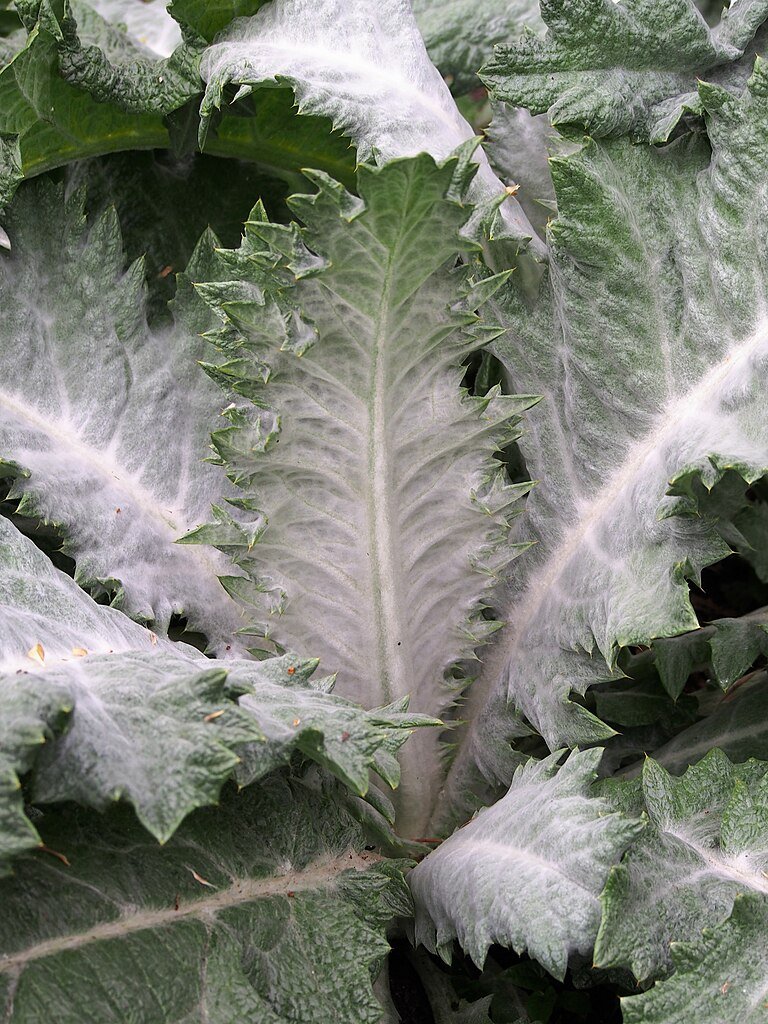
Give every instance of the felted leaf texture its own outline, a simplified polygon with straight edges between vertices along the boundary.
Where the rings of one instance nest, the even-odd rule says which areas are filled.
[[[368,792],[370,768],[394,786],[398,780],[397,751],[416,727],[435,724],[424,716],[407,714],[407,698],[394,707],[366,711],[330,693],[334,679],[311,679],[318,662],[289,655],[265,661],[211,661],[189,646],[159,638],[117,610],[98,605],[5,519],[0,518],[0,721],[0,857],[40,842],[24,816],[18,776],[31,771],[29,793],[36,804],[72,801],[101,810],[117,798],[131,802],[145,828],[165,842],[191,810],[215,802],[223,784],[236,768],[239,785],[247,785],[288,764],[297,752],[328,769],[362,797]]]
[[[684,1024],[693,1019],[715,1020],[720,1024],[758,1024],[764,1020],[768,1005],[766,998],[766,974],[768,970],[765,935],[768,924],[768,900],[752,895],[738,895],[735,900],[732,913],[728,920],[714,928],[706,928],[699,939],[673,945],[672,955],[676,971],[669,979],[659,982],[646,993],[622,999],[623,1020],[628,1024]]]
[[[217,521],[189,537],[220,545],[250,578],[226,581],[230,591],[250,608],[266,635],[283,647],[310,649],[338,673],[338,692],[368,707],[395,702],[410,693],[413,711],[438,716],[463,685],[448,673],[497,627],[479,608],[497,581],[500,568],[520,551],[506,542],[516,501],[529,487],[506,485],[493,451],[517,435],[520,415],[533,400],[493,393],[479,400],[461,392],[462,360],[497,332],[476,317],[465,269],[453,266],[464,245],[457,236],[470,211],[453,198],[455,159],[439,166],[427,155],[358,171],[358,199],[322,174],[311,175],[320,191],[290,201],[307,228],[270,225],[254,212],[241,250],[221,254],[234,278],[198,288],[224,322],[217,341],[226,360],[210,368],[215,377],[253,401],[252,412],[233,410],[231,427],[214,434],[214,444],[230,475],[245,492],[235,503],[251,511],[252,521],[239,525],[220,507]],[[442,772],[434,732],[406,747],[402,786],[396,796],[406,830],[422,824]],[[484,295],[505,278],[481,285]]]
[[[244,624],[241,613],[218,582],[218,574],[230,571],[228,561],[213,549],[181,547],[173,542],[208,516],[211,503],[231,490],[222,470],[204,461],[222,403],[222,395],[197,365],[208,346],[194,331],[194,310],[186,321],[180,310],[177,327],[150,332],[144,314],[145,290],[141,260],[126,270],[115,212],[108,210],[92,227],[87,226],[78,193],[64,202],[60,188],[44,182],[26,187],[9,210],[7,223],[14,249],[0,264],[0,295],[4,311],[0,337],[0,451],[6,474],[15,477],[11,495],[22,498],[21,511],[61,525],[77,567],[77,580],[90,587],[119,589],[119,603],[129,614],[165,629],[172,614],[186,615],[189,625],[204,632],[216,652],[233,655],[245,649],[233,634]]]
[[[178,23],[169,14],[167,0],[107,0],[87,0],[90,6],[109,24],[124,26],[131,38],[161,57],[168,57],[181,42],[181,34]]]
[[[435,0],[413,0],[413,11],[431,59],[456,94],[466,92],[478,85],[477,73],[492,54],[494,44],[507,43],[521,35],[525,27],[542,34],[545,30],[537,0],[489,0],[481,5],[470,0],[450,0],[446,3]]]
[[[752,761],[734,766],[723,753],[716,749],[677,779],[652,760],[646,761],[642,777],[642,805],[651,823],[626,854],[621,864],[613,867],[602,897],[603,917],[595,950],[595,962],[600,966],[629,966],[640,982],[665,974],[670,968],[670,943],[696,941],[704,927],[714,927],[730,916],[737,893],[768,898],[768,881],[765,870],[768,863],[768,763]],[[619,785],[634,792],[634,781]]]
[[[528,499],[518,538],[537,542],[510,577],[510,600],[500,616],[510,622],[492,658],[497,671],[470,693],[468,716],[472,724],[448,785],[460,793],[470,765],[480,765],[487,778],[508,776],[501,745],[489,750],[482,738],[504,718],[507,697],[553,747],[599,741],[612,732],[584,707],[567,697],[616,674],[619,649],[696,629],[698,622],[689,601],[687,579],[697,580],[702,567],[729,554],[714,517],[697,513],[696,489],[710,488],[730,469],[748,483],[762,476],[768,463],[768,435],[760,407],[767,374],[768,329],[763,315],[764,251],[762,244],[734,245],[734,234],[750,238],[766,214],[763,191],[768,87],[765,64],[758,59],[748,90],[738,100],[718,88],[701,85],[712,151],[693,135],[658,150],[622,142],[587,143],[579,154],[551,161],[560,213],[550,228],[552,270],[540,285],[536,304],[511,282],[493,298],[494,307],[510,330],[494,344],[517,389],[545,395],[520,443],[531,475],[540,481]]]
[[[365,837],[339,797],[337,788],[320,780],[299,782],[276,777],[263,787],[252,787],[239,796],[230,793],[219,809],[195,813],[163,849],[124,814],[114,811],[106,818],[73,809],[42,818],[41,829],[47,847],[66,857],[68,864],[42,851],[19,862],[16,878],[1,886],[4,911],[0,925],[0,1005],[8,1022],[30,1021],[53,1007],[61,1024],[124,1024],[127,1012],[144,1024],[195,1020],[231,1024],[249,1019],[270,1024],[326,1024],[330,1019],[351,1024],[377,1024],[382,1012],[370,986],[388,949],[383,927],[392,914],[408,914],[410,901],[402,877],[403,862],[383,861],[364,850]]]
[[[559,979],[565,975],[569,953],[591,951],[600,921],[599,895],[609,870],[643,826],[638,822],[611,812],[607,801],[588,794],[600,756],[599,749],[573,753],[558,771],[559,752],[539,762],[532,761],[516,770],[509,793],[446,840],[412,871],[408,879],[416,906],[416,940],[448,957],[454,938],[481,969],[492,942],[528,953]]]
[[[408,0],[351,0],[273,0],[252,17],[236,19],[202,57],[201,72],[207,84],[202,106],[203,124],[224,101],[226,87],[236,86],[238,99],[255,88],[285,81],[295,90],[300,111],[324,115],[357,145],[360,160],[370,160],[374,155],[384,160],[426,152],[442,160],[474,136],[471,127],[459,112],[444,81],[429,59]],[[505,188],[493,172],[482,149],[475,153],[479,169],[471,192],[475,201],[501,201]],[[509,231],[518,239],[532,238],[531,249],[542,254],[543,247],[513,197],[505,201],[500,211]]]
[[[638,139],[657,143],[668,140],[686,110],[703,113],[696,89],[697,79],[717,79],[743,87],[741,68],[733,75],[729,69],[743,56],[755,34],[768,15],[766,0],[738,0],[725,10],[717,27],[710,28],[692,0],[578,0],[541,0],[541,15],[549,30],[544,37],[531,33],[509,46],[500,46],[480,75],[495,97],[536,113],[548,112],[553,124],[584,126],[594,138],[629,134]]]

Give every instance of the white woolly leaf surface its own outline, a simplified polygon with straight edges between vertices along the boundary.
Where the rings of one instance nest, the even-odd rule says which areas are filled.
[[[461,393],[462,360],[497,329],[480,325],[467,300],[466,270],[453,267],[468,209],[451,199],[456,161],[439,166],[425,155],[358,171],[359,200],[325,177],[316,177],[320,193],[291,201],[307,227],[303,236],[312,253],[289,228],[251,221],[242,250],[223,255],[239,280],[202,286],[200,291],[224,319],[222,350],[232,358],[214,372],[255,402],[252,417],[233,412],[233,427],[214,435],[214,442],[230,473],[243,487],[248,508],[259,510],[248,533],[227,522],[223,511],[219,523],[198,531],[198,538],[220,544],[254,580],[254,587],[235,580],[231,591],[261,611],[265,632],[284,647],[309,649],[338,674],[338,692],[370,708],[411,696],[413,710],[438,716],[455,695],[445,674],[496,626],[478,615],[480,604],[517,548],[505,544],[515,501],[527,488],[506,487],[493,451],[518,433],[515,424],[531,400],[494,394],[480,400]],[[396,798],[404,819],[419,829],[441,772],[436,736],[424,735],[404,750],[409,764]],[[268,268],[281,258],[286,270],[262,272],[255,254],[272,244]],[[264,279],[271,288],[283,275],[284,284],[274,297],[263,294]]]
[[[0,455],[16,477],[13,491],[28,512],[62,525],[81,580],[85,585],[118,584],[122,589],[120,605],[133,617],[152,621],[162,630],[175,612],[186,616],[190,625],[204,631],[218,651],[242,649],[232,635],[243,623],[241,614],[219,583],[218,575],[231,569],[226,559],[212,548],[176,546],[173,541],[208,517],[211,503],[232,490],[222,470],[202,461],[209,453],[209,435],[223,404],[222,395],[197,365],[208,347],[185,323],[158,333],[149,330],[144,315],[143,267],[140,261],[126,271],[114,210],[87,229],[79,196],[63,203],[60,190],[44,182],[22,188],[6,221],[15,244],[0,262],[0,300],[4,309],[0,330]]]
[[[448,952],[454,938],[481,968],[490,944],[497,943],[527,953],[558,978],[563,978],[570,952],[589,953],[600,922],[599,896],[608,872],[643,825],[611,812],[607,801],[588,795],[601,751],[574,752],[558,771],[559,752],[538,763],[533,761],[517,769],[508,794],[446,840],[408,876],[416,907],[416,939],[432,951]]]
[[[768,377],[768,332],[765,253],[760,226],[768,222],[764,184],[768,155],[768,78],[759,60],[750,90],[738,101],[720,89],[702,86],[713,152],[691,135],[659,151],[622,142],[588,143],[580,154],[551,161],[560,213],[550,228],[552,271],[542,284],[534,312],[510,285],[493,300],[510,331],[494,345],[518,388],[545,396],[532,413],[521,445],[532,476],[540,481],[531,494],[518,538],[537,542],[511,577],[507,621],[495,658],[502,671],[470,694],[468,742],[455,765],[450,787],[458,795],[473,764],[491,778],[504,777],[503,751],[484,742],[489,722],[502,718],[507,695],[553,747],[596,741],[611,731],[569,696],[614,673],[619,648],[689,631],[697,626],[685,577],[696,579],[704,566],[730,553],[710,519],[697,513],[696,487],[710,487],[730,468],[749,481],[761,476],[768,465],[768,423],[762,404]]]
[[[87,0],[88,4],[109,23],[114,24],[125,25],[130,36],[138,43],[162,57],[168,57],[181,42],[181,31],[179,26],[167,11],[167,0]]]
[[[207,84],[202,110],[207,117],[221,104],[224,87],[231,83],[241,85],[240,95],[253,87],[282,79],[293,85],[301,111],[329,116],[337,127],[356,143],[361,161],[378,154],[383,160],[426,152],[442,160],[474,135],[472,128],[460,114],[444,81],[429,59],[408,0],[273,0],[252,17],[236,19],[204,56],[200,70]],[[477,152],[479,168],[473,195],[484,200],[501,195],[504,189],[481,150]],[[510,229],[519,237],[532,237],[535,233],[513,198],[501,208]],[[541,249],[539,238],[534,238],[534,248]]]

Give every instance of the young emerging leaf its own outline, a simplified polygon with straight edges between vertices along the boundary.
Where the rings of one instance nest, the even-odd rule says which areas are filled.
[[[226,325],[217,337],[228,362],[210,368],[215,376],[254,401],[251,415],[234,410],[231,427],[214,435],[214,443],[232,478],[245,489],[240,504],[255,516],[249,526],[235,523],[222,508],[216,522],[196,535],[234,555],[252,583],[236,578],[228,583],[231,592],[263,613],[264,632],[285,648],[301,644],[339,674],[339,691],[368,707],[393,702],[410,693],[414,710],[434,715],[444,710],[462,684],[446,674],[499,625],[480,614],[481,603],[519,548],[506,542],[515,502],[530,486],[507,486],[494,450],[517,436],[519,415],[533,400],[494,393],[475,399],[460,390],[463,360],[498,332],[477,322],[465,269],[452,266],[463,244],[457,236],[470,211],[452,198],[456,160],[439,166],[424,156],[358,171],[358,199],[323,175],[312,174],[320,192],[291,200],[307,228],[303,231],[251,219],[241,251],[222,255],[237,279],[199,289]],[[419,836],[441,773],[436,734],[426,734],[406,749],[402,785],[397,795],[402,829]]]

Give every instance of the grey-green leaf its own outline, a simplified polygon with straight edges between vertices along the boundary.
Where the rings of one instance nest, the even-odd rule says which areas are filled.
[[[518,434],[519,416],[533,400],[493,393],[479,400],[461,392],[462,360],[497,332],[477,319],[465,269],[454,267],[456,254],[467,247],[457,236],[470,211],[454,197],[455,160],[439,165],[425,155],[358,170],[358,199],[324,175],[312,174],[320,192],[291,200],[307,229],[267,224],[255,210],[241,250],[221,254],[233,277],[198,289],[223,320],[216,338],[225,361],[210,368],[215,377],[253,401],[251,411],[233,410],[230,427],[214,434],[214,443],[233,480],[240,484],[250,522],[235,523],[223,507],[216,522],[189,537],[220,545],[252,579],[226,581],[231,592],[256,613],[265,633],[285,648],[308,648],[339,674],[338,692],[368,707],[395,702],[410,693],[414,711],[438,717],[463,685],[450,670],[499,626],[480,614],[480,606],[519,549],[506,543],[516,504],[529,485],[508,486],[493,452]],[[405,830],[419,837],[442,774],[436,734],[422,735],[402,753],[409,764],[396,798]]]
[[[44,181],[25,185],[9,211],[7,223],[14,249],[0,261],[0,298],[4,311],[0,334],[0,457],[15,480],[12,495],[22,498],[21,510],[62,526],[81,582],[96,589],[119,589],[120,605],[131,615],[165,629],[173,613],[186,616],[189,626],[205,633],[216,652],[234,654],[245,648],[233,635],[245,621],[220,584],[218,576],[231,570],[227,559],[213,549],[181,547],[173,541],[208,517],[211,503],[232,490],[221,469],[203,461],[209,451],[209,433],[216,423],[224,398],[197,365],[209,346],[185,324],[151,333],[144,314],[145,290],[141,260],[126,270],[115,212],[109,210],[92,226],[87,228],[80,194],[63,201],[61,189]]]
[[[542,0],[541,14],[549,29],[543,38],[532,33],[510,46],[500,46],[480,75],[495,97],[538,113],[547,112],[555,125],[578,125],[587,128],[594,138],[627,134],[655,142],[667,141],[687,108],[699,114],[702,109],[696,93],[697,79],[717,78],[717,70],[740,59],[768,11],[766,0],[743,0],[724,13],[720,26],[711,30],[691,0],[585,0],[577,5],[559,0]]]
[[[408,0],[273,0],[251,18],[237,18],[205,53],[200,67],[207,86],[201,110],[205,122],[223,103],[226,86],[238,85],[237,97],[249,94],[254,88],[285,80],[294,88],[301,111],[329,116],[335,125],[357,145],[360,160],[370,160],[375,154],[384,160],[426,152],[442,160],[474,136],[472,128],[460,114],[445,83],[429,59]],[[501,201],[505,192],[482,150],[476,150],[478,173],[472,188],[474,201]],[[544,248],[513,197],[501,206],[501,214],[516,239],[531,238],[532,249],[541,254]]]
[[[716,927],[705,929],[701,938],[674,946],[672,953],[675,971],[670,979],[657,983],[649,992],[621,999],[624,1024],[689,1024],[692,1020],[711,1021],[720,1024],[764,1024],[768,1010],[768,989],[765,982],[768,971],[768,948],[764,939],[768,928],[768,899],[753,895],[738,895],[728,920]]]
[[[148,1024],[186,1021],[239,1024],[248,1019],[263,1024],[377,1024],[382,1013],[370,986],[388,949],[383,927],[392,914],[408,914],[409,902],[398,862],[386,862],[364,851],[365,838],[344,805],[336,785],[278,779],[227,798],[220,809],[195,813],[163,849],[122,814],[104,816],[68,811],[45,816],[40,829],[48,847],[67,858],[69,867],[45,852],[21,860],[16,877],[0,884],[0,1006],[8,1024],[22,1024],[43,1017],[64,1024],[125,1024],[127,1017]]]
[[[145,827],[162,842],[168,839],[191,810],[217,801],[221,787],[239,762],[238,748],[249,742],[266,742],[253,716],[226,697],[226,668],[212,662],[187,660],[170,653],[128,652],[77,658],[43,672],[42,681],[69,696],[73,709],[65,734],[42,748],[34,768],[31,792],[33,802],[47,803],[68,800],[100,809],[121,797],[132,804]],[[40,678],[0,677],[6,685],[37,687]]]
[[[40,681],[32,688],[18,685],[15,677],[0,677],[0,812],[0,877],[9,871],[7,862],[16,855],[41,843],[38,834],[25,812],[19,777],[29,769],[42,746],[53,734],[61,729],[71,709],[71,704],[66,694]]]
[[[99,809],[122,797],[133,805],[141,822],[159,839],[166,840],[191,810],[216,801],[222,785],[237,766],[239,783],[246,786],[285,764],[298,752],[329,769],[360,795],[367,793],[371,768],[394,786],[399,779],[394,754],[415,728],[435,722],[407,712],[407,699],[394,707],[365,711],[329,692],[334,680],[310,680],[318,661],[286,656],[261,662],[239,660],[211,661],[189,646],[159,638],[115,609],[99,606],[4,518],[0,518],[0,847],[0,857],[9,856],[38,841],[24,815],[17,775],[31,771],[30,792],[36,802],[76,801]]]
[[[563,978],[571,952],[589,953],[600,922],[599,894],[609,871],[643,825],[611,811],[608,802],[588,794],[600,756],[599,750],[572,753],[561,769],[556,768],[560,753],[518,768],[506,795],[439,846],[408,876],[416,907],[416,938],[430,949],[447,955],[455,938],[480,968],[492,942],[511,947],[518,953],[526,951],[556,977]]]
[[[603,917],[595,950],[595,962],[601,966],[629,966],[641,982],[660,975],[670,968],[670,943],[694,940],[703,926],[713,926],[728,917],[735,897],[740,892],[768,897],[768,794],[767,763],[751,761],[736,767],[717,749],[677,779],[652,760],[646,760],[642,778],[642,801],[651,823],[626,854],[622,864],[613,868],[602,897]],[[622,784],[634,793],[635,783]]]
[[[553,747],[599,741],[611,733],[589,710],[567,698],[617,674],[620,649],[689,631],[699,626],[689,599],[688,579],[697,581],[703,567],[730,554],[713,516],[698,512],[697,495],[734,470],[746,484],[762,476],[768,464],[768,432],[761,408],[768,372],[768,326],[763,315],[765,251],[761,243],[734,245],[768,215],[763,184],[768,161],[765,63],[758,59],[748,91],[736,100],[723,90],[701,85],[712,149],[692,135],[659,150],[621,140],[586,143],[581,152],[551,161],[560,211],[549,232],[554,271],[530,291],[513,277],[490,304],[510,330],[493,344],[516,389],[546,396],[531,414],[521,447],[530,474],[540,481],[529,496],[517,539],[538,541],[509,577],[509,603],[499,615],[513,625],[500,634],[496,663],[506,658],[500,677],[489,676],[469,694],[469,737],[455,763],[450,787],[460,793],[469,765],[480,764],[490,778],[504,772],[494,751],[487,751],[482,740],[490,721],[504,715],[504,699],[509,697]]]

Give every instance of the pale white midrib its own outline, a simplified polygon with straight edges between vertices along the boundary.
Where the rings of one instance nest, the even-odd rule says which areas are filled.
[[[64,448],[69,448],[78,456],[94,468],[98,474],[108,479],[112,487],[114,480],[148,517],[156,522],[162,531],[168,535],[170,543],[193,526],[177,514],[178,526],[164,514],[155,497],[141,485],[122,467],[103,458],[97,450],[86,444],[64,424],[47,420],[4,390],[0,390],[0,405],[4,405],[21,420],[25,420],[51,440],[53,446],[59,445]],[[204,547],[197,545],[185,545],[190,560],[198,563],[215,576],[217,572],[206,554]]]
[[[93,943],[124,938],[138,932],[170,925],[192,918],[211,920],[220,912],[237,906],[273,896],[286,896],[290,893],[330,888],[341,873],[349,870],[362,871],[382,859],[377,853],[361,854],[354,851],[347,851],[337,857],[318,859],[303,870],[262,879],[235,880],[229,887],[197,900],[180,904],[178,911],[173,907],[142,911],[121,917],[116,920],[97,925],[82,932],[46,940],[19,952],[0,957],[0,973],[14,973],[33,961],[68,951],[76,950]]]
[[[520,601],[513,607],[509,616],[514,632],[505,648],[507,659],[511,659],[525,643],[526,628],[537,616],[548,594],[581,546],[592,527],[606,514],[613,515],[617,498],[633,482],[644,463],[679,427],[696,410],[706,408],[735,367],[747,361],[768,339],[768,320],[763,320],[755,332],[729,352],[722,361],[712,368],[688,394],[664,407],[659,414],[660,425],[629,449],[613,477],[584,509],[577,523],[569,529],[560,544],[550,552],[546,562],[532,580]]]
[[[369,527],[374,626],[380,671],[380,704],[387,704],[404,695],[398,682],[405,677],[403,655],[391,654],[391,645],[397,642],[401,631],[396,599],[398,576],[391,527],[389,484],[388,435],[385,403],[387,391],[387,371],[386,346],[388,338],[389,311],[394,273],[403,228],[389,255],[372,342],[370,387],[368,403],[368,436],[367,467],[370,486],[367,497],[367,515]]]
[[[386,399],[388,392],[388,347],[393,280],[401,245],[408,236],[409,226],[402,221],[397,239],[390,249],[378,312],[374,326],[371,378],[368,406],[369,422],[367,469],[370,486],[367,499],[367,513],[369,528],[374,627],[380,670],[378,689],[374,704],[387,704],[407,694],[411,694],[413,709],[434,714],[439,710],[427,705],[419,684],[423,683],[425,675],[413,672],[414,656],[407,634],[402,629],[400,606],[408,607],[402,600],[401,571],[397,557],[398,547],[392,534],[394,525],[390,511],[391,503]],[[414,737],[400,749],[401,782],[393,798],[397,813],[397,829],[400,834],[417,838],[422,835],[427,822],[430,804],[442,777],[435,730],[429,730],[428,734]]]

